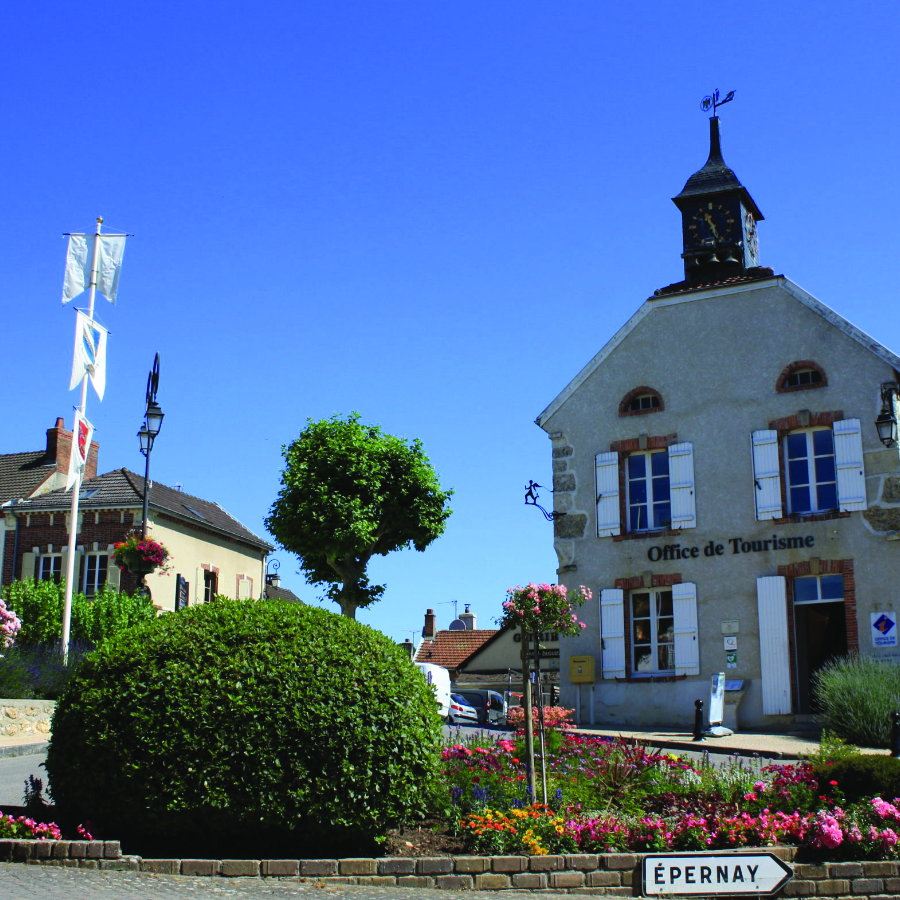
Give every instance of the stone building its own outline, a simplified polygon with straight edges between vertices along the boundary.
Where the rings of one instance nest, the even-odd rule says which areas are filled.
[[[717,117],[710,121],[710,157],[674,200],[682,216],[684,279],[654,292],[536,420],[552,440],[555,497],[555,542],[562,584],[590,586],[596,598],[581,613],[588,626],[580,637],[561,642],[562,703],[579,707],[580,720],[612,725],[690,723],[695,699],[707,697],[712,673],[744,682],[739,724],[760,727],[784,726],[811,713],[811,680],[824,662],[851,651],[897,661],[896,586],[900,578],[900,462],[896,442],[881,440],[875,422],[895,431],[900,359],[784,276],[759,265],[756,224],[763,217],[750,195],[722,158]],[[596,683],[576,685],[570,681],[571,656],[594,657]]]

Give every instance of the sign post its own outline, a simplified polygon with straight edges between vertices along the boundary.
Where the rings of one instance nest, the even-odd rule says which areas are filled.
[[[673,895],[724,896],[748,895],[765,896],[776,894],[793,876],[793,870],[774,854],[767,852],[750,853],[698,852],[647,855],[643,861],[643,896]]]

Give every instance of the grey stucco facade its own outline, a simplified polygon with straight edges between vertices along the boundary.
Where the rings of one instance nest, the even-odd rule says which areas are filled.
[[[810,712],[809,682],[817,664],[838,650],[900,660],[900,650],[872,629],[871,614],[900,611],[900,455],[881,443],[873,423],[881,408],[881,384],[898,381],[899,359],[783,276],[761,275],[716,287],[694,287],[650,298],[536,420],[552,439],[556,511],[567,513],[554,524],[560,583],[589,586],[595,597],[580,613],[587,626],[579,637],[562,641],[560,667],[563,705],[579,707],[579,719],[603,725],[689,725],[695,698],[708,699],[711,674],[745,681],[738,723],[745,727],[778,727]],[[634,476],[630,456],[668,453],[665,491],[671,491],[671,521],[660,527],[639,521],[638,490],[652,490]],[[820,444],[834,449],[808,450],[814,508],[803,510],[789,440]],[[575,686],[569,680],[569,658],[586,655],[595,657],[596,684]],[[621,408],[628,396],[656,395],[655,405],[641,411]],[[786,387],[786,372],[813,372],[814,382]]]

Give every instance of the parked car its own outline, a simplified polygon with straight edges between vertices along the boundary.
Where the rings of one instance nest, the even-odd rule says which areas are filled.
[[[450,708],[448,719],[450,724],[478,726],[478,714],[475,708],[467,704],[463,697],[455,693],[450,696]]]
[[[439,714],[442,720],[450,722],[450,701],[451,688],[449,671],[443,667],[428,663],[415,663],[416,667],[421,671],[427,682],[434,690]]]
[[[483,726],[506,725],[506,705],[502,696],[499,692],[486,689],[478,690],[462,690],[457,692],[468,704],[475,708],[478,714],[478,723]]]

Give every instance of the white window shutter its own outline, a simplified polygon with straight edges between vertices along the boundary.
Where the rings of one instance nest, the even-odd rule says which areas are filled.
[[[696,586],[693,582],[672,585],[674,625],[675,659],[676,674],[699,675],[699,653]]]
[[[38,555],[32,552],[30,553],[24,553],[22,559],[22,567],[20,575],[20,580],[35,580],[37,576],[36,567]]]
[[[671,509],[671,527],[675,529],[696,528],[696,507],[695,503],[693,451],[691,443],[680,443],[668,447]]]
[[[194,603],[197,604],[204,602],[205,592],[205,585],[204,570],[201,566],[196,569],[195,589],[194,594],[195,598]]]
[[[752,443],[754,478],[754,492],[756,507],[756,516],[758,520],[778,519],[782,517],[781,478],[778,444],[778,432],[773,430],[761,430],[752,433]]]
[[[786,582],[784,576],[766,576],[757,579],[757,592],[763,710],[764,715],[788,714],[792,712],[789,647],[787,617]]]
[[[109,552],[107,566],[106,587],[115,591],[120,591],[121,579],[121,571],[116,564],[113,554]]]
[[[602,678],[625,677],[624,594],[623,589],[602,589],[600,594],[601,641],[602,653]]]
[[[238,584],[238,598],[236,599],[246,600],[251,598],[251,589],[252,581],[247,577],[241,578]]]
[[[619,480],[619,461],[617,452],[607,452],[596,455],[597,521],[598,537],[620,535]]]
[[[860,419],[845,419],[833,424],[839,507],[841,511],[860,511],[866,509],[866,492]]]

